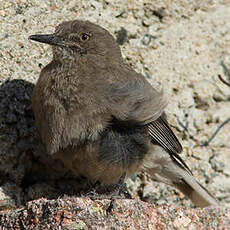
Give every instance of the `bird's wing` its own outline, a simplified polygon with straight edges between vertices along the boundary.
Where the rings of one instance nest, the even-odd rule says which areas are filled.
[[[158,144],[164,148],[167,152],[173,155],[176,155],[182,151],[182,147],[180,143],[175,135],[169,126],[165,115],[163,111],[167,104],[164,96],[163,91],[158,91],[153,88],[144,78],[142,81],[136,80],[123,85],[110,84],[107,88],[107,91],[106,91],[109,108],[112,113],[113,117],[116,119],[116,123],[125,126],[130,126],[134,125],[140,126],[147,125],[153,143]],[[181,159],[176,158],[179,162],[183,164]]]
[[[163,111],[167,104],[166,100],[163,93],[163,90],[159,91],[155,90],[143,77],[143,79],[130,81],[124,84],[112,83],[106,86],[104,92],[108,107],[114,118],[119,121],[124,125],[134,124],[139,125],[145,125],[155,120],[160,117]]]
[[[154,141],[162,146],[168,152],[172,154],[176,154],[182,152],[182,147],[180,143],[175,135],[171,129],[166,119],[166,117],[164,113],[159,117],[159,118],[155,120],[148,124],[148,128],[150,136],[152,137]]]
[[[183,148],[179,141],[171,129],[167,121],[165,113],[163,113],[158,119],[148,124],[148,129],[149,133],[152,138],[152,142],[156,144],[158,144],[162,147],[170,154],[171,158],[176,164],[184,169],[191,174],[193,174],[192,173],[189,168],[178,154],[182,152]]]

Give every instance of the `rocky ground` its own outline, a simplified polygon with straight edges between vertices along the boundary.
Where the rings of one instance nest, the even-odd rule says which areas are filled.
[[[28,41],[28,36],[37,33],[48,33],[53,31],[56,25],[65,20],[84,19],[100,24],[114,35],[121,46],[124,58],[139,72],[143,73],[153,85],[162,84],[170,102],[167,109],[169,121],[184,147],[183,158],[189,166],[198,180],[218,198],[221,207],[230,205],[230,121],[230,87],[221,81],[220,77],[230,83],[230,0],[220,0],[172,1],[168,0],[114,1],[81,1],[69,0],[45,1],[7,0],[0,3],[0,137],[0,209],[4,211],[23,206],[26,202],[43,197],[47,199],[55,199],[77,184],[75,180],[66,180],[73,177],[68,171],[52,174],[57,164],[45,154],[37,134],[31,107],[31,97],[34,86],[41,70],[51,59],[51,50],[49,46]],[[133,176],[128,182],[128,186],[133,196],[157,205],[166,205],[192,207],[191,203],[183,195],[173,188],[151,181],[148,175],[141,174]],[[224,125],[211,141],[206,143],[220,125]],[[55,166],[52,170],[47,164]]]

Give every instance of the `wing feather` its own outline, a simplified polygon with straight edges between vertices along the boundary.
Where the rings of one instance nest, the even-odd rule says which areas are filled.
[[[167,104],[163,90],[158,91],[151,86],[149,82],[140,75],[134,73],[133,79],[123,84],[113,83],[105,86],[107,87],[103,89],[104,93],[104,98],[106,98],[107,103],[105,104],[109,105],[108,109],[111,113],[114,121],[115,119],[119,125],[127,129],[132,128],[136,126],[147,126],[149,134],[151,137],[152,142],[161,146],[167,151],[175,162],[181,167],[185,169],[191,173],[187,165],[186,165],[178,154],[182,152],[182,147],[179,141],[171,129],[168,123],[165,115],[164,110]]]
[[[156,143],[163,147],[170,155],[172,159],[173,160],[181,167],[186,170],[191,174],[193,174],[192,173],[189,168],[178,154],[182,152],[183,149],[179,141],[169,126],[169,125],[165,117],[165,116],[164,112],[158,119],[148,124],[148,127],[149,133],[152,138],[152,142]]]

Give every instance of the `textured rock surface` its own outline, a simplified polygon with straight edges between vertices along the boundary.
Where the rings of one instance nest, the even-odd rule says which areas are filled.
[[[159,207],[143,202],[135,200],[115,200],[114,207],[109,213],[107,210],[110,202],[107,200],[97,201],[93,201],[88,198],[62,198],[64,199],[51,200],[41,199],[34,201],[28,203],[25,208],[20,209],[14,212],[10,211],[6,213],[0,213],[0,223],[2,223],[2,229],[64,229],[68,230],[81,229],[153,229],[157,230],[168,229],[174,229],[178,230],[185,229],[193,230],[198,229],[202,230],[223,229],[229,229],[230,223],[230,208],[215,208],[195,209],[177,208],[165,205]]]
[[[38,77],[40,70],[51,60],[51,50],[48,46],[27,41],[28,36],[35,33],[47,33],[52,32],[57,24],[65,20],[79,19],[87,19],[103,26],[116,36],[126,60],[139,72],[143,73],[154,86],[159,82],[163,85],[169,99],[169,104],[167,109],[169,120],[184,147],[182,156],[190,167],[197,179],[215,195],[220,201],[221,206],[230,206],[230,123],[226,124],[208,146],[202,146],[222,123],[230,117],[230,88],[219,80],[218,75],[222,76],[226,81],[230,81],[230,4],[229,0],[161,1],[142,0],[138,1],[77,1],[73,0],[63,1],[8,0],[1,2],[0,7],[0,143],[0,210],[7,210],[24,205],[27,201],[44,197],[48,199],[55,199],[64,194],[74,195],[79,188],[78,184],[73,175],[62,167],[60,163],[53,160],[45,154],[37,133],[31,108],[31,97],[34,84]],[[171,187],[151,181],[148,175],[134,175],[128,182],[128,186],[133,196],[159,205],[170,204],[170,210],[181,205],[191,206],[190,202],[180,193]],[[40,200],[26,206],[27,212],[36,213],[29,211],[36,204],[41,208],[47,206],[51,216],[53,208],[59,201],[52,201]],[[203,219],[210,211],[210,218],[214,218],[216,209],[207,209],[203,210],[186,210],[188,212],[201,213]],[[217,209],[221,211],[216,213],[216,220],[218,223],[218,213],[229,213],[229,209]],[[16,218],[24,214],[18,211],[14,213]],[[183,209],[174,209],[178,216],[178,211]],[[200,220],[193,217],[192,221]],[[209,223],[206,218],[203,223]],[[70,210],[70,216],[74,213]]]

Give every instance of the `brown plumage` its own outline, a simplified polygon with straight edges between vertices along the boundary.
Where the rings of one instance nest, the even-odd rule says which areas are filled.
[[[29,39],[52,45],[53,49],[53,60],[42,70],[34,90],[33,101],[33,107],[36,121],[43,142],[49,154],[62,160],[66,167],[71,168],[76,175],[83,175],[93,181],[99,181],[103,184],[117,183],[124,173],[128,176],[140,170],[144,170],[157,180],[177,187],[185,194],[198,206],[218,205],[216,200],[203,188],[197,183],[189,169],[178,154],[182,151],[182,146],[168,125],[164,110],[166,103],[163,92],[155,90],[142,75],[136,72],[124,62],[118,45],[108,31],[99,26],[87,21],[76,20],[62,23],[58,26],[54,34],[46,35],[32,35]]]

